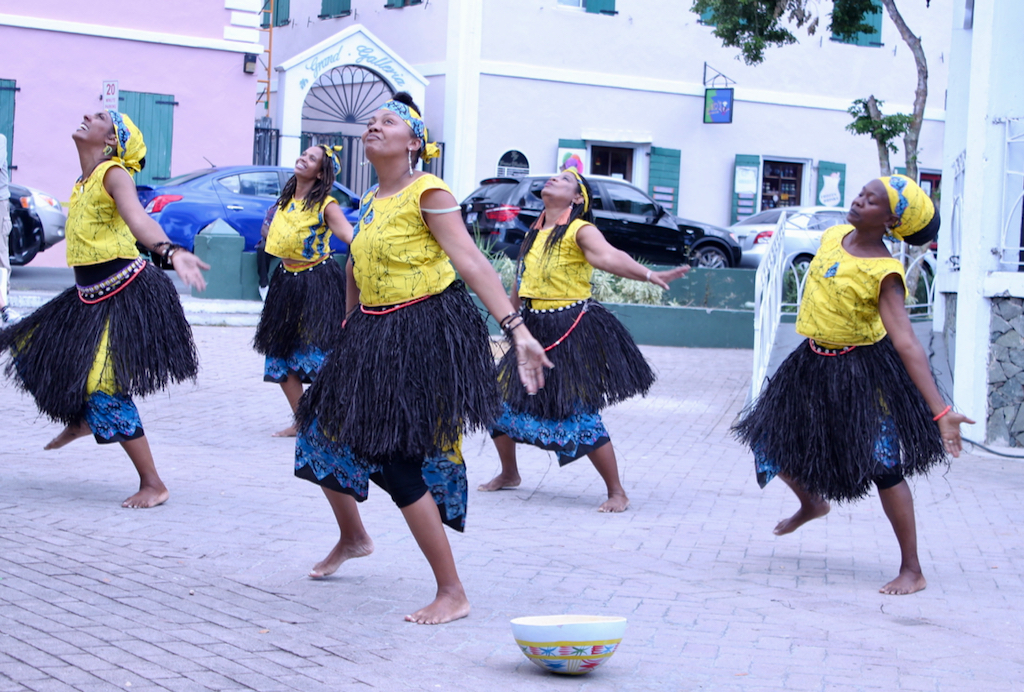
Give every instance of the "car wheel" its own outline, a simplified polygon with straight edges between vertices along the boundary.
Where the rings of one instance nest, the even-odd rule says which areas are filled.
[[[10,264],[20,266],[30,262],[42,248],[43,238],[41,225],[35,224],[26,224],[21,215],[12,216],[12,227],[9,239],[9,248]]]
[[[806,273],[813,258],[813,255],[797,255],[792,261],[792,266],[799,272],[801,276]]]
[[[693,265],[702,268],[729,268],[731,265],[729,254],[725,249],[718,245],[709,243],[695,247],[693,251]]]

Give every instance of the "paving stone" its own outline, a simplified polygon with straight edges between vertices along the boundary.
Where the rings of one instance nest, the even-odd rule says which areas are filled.
[[[598,514],[604,486],[586,459],[560,469],[550,453],[521,448],[522,486],[499,494],[476,491],[500,466],[487,435],[470,435],[464,442],[470,489],[468,532],[448,535],[474,609],[470,618],[438,628],[406,624],[401,617],[433,598],[434,581],[399,512],[376,486],[359,509],[377,547],[369,558],[349,561],[333,578],[311,581],[304,575],[337,541],[337,528],[319,488],[292,477],[293,441],[271,438],[291,413],[279,388],[262,383],[262,359],[250,350],[252,329],[196,327],[203,368],[198,381],[138,402],[157,464],[172,493],[169,503],[147,511],[123,511],[118,505],[132,489],[134,472],[121,449],[81,440],[62,450],[38,453],[57,430],[37,415],[32,401],[8,383],[0,385],[0,407],[11,435],[0,452],[0,692],[40,689],[123,690],[407,690],[626,691],[703,689],[721,692],[761,690],[1011,690],[1024,674],[1017,643],[1024,640],[1024,463],[970,455],[913,482],[921,556],[930,585],[922,593],[896,599],[876,593],[898,570],[898,549],[877,498],[841,507],[790,536],[774,537],[770,528],[797,508],[795,498],[780,482],[758,489],[749,452],[733,441],[728,430],[744,401],[751,371],[750,351],[642,347],[660,377],[648,397],[611,407],[605,415],[632,505],[621,515]],[[529,663],[514,644],[508,622],[513,616],[560,613],[625,614],[630,620],[622,647],[606,665],[580,678],[554,678]]]

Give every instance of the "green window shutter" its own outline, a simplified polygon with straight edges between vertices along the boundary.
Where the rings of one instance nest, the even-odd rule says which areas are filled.
[[[173,128],[173,120],[175,101],[172,95],[156,94],[126,91],[121,90],[120,95],[120,106],[119,110],[130,117],[142,133],[147,149],[145,168],[136,175],[136,185],[158,185],[170,177]]]
[[[881,32],[883,8],[880,0],[872,0],[874,11],[866,14],[863,18],[863,23],[872,27],[871,31],[867,32],[861,32],[851,35],[839,35],[833,34],[833,40],[854,45],[870,47],[878,47],[882,45],[881,38]]]
[[[681,150],[672,149],[652,146],[650,152],[649,191],[652,197],[673,214],[678,213],[678,201],[681,155]]]
[[[13,132],[15,105],[16,85],[16,80],[0,79],[0,132],[6,136],[7,140],[7,148],[6,157],[8,168],[13,165],[12,157],[13,145]]]
[[[898,174],[906,176],[907,174],[907,170],[905,167],[901,167],[897,166],[894,170],[895,173]]]
[[[733,194],[731,208],[731,223],[734,223],[757,212],[756,204],[760,182],[761,160],[757,155],[738,155],[735,158]]]
[[[586,0],[586,12],[591,13],[616,14],[615,5],[615,0]]]
[[[283,26],[288,24],[290,20],[290,0],[274,0],[274,26]]]
[[[716,22],[714,18],[714,14],[713,10],[707,10],[700,15],[700,20],[701,24],[708,26],[716,26]]]
[[[586,144],[585,140],[579,139],[558,139],[558,148],[567,148],[584,149],[586,148]]]
[[[386,0],[385,5],[386,8],[400,8],[404,6],[404,0]]]
[[[271,27],[271,19],[269,13],[270,0],[263,0],[261,12],[261,27],[265,29]]]
[[[818,161],[818,172],[816,204],[824,206],[843,207],[845,202],[846,164]]]
[[[322,18],[343,16],[351,13],[351,0],[322,0],[321,5],[321,10],[319,16]]]

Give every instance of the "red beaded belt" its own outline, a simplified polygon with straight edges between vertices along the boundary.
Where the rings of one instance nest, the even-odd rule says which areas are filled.
[[[360,304],[360,309],[364,314],[373,315],[384,315],[426,300],[432,296],[428,294],[400,304],[378,309],[368,308],[364,305]]]
[[[847,346],[836,348],[828,348],[817,343],[812,339],[808,339],[809,346],[816,354],[824,356],[839,356],[844,355],[855,349],[856,345]]]
[[[122,269],[103,280],[97,283],[87,286],[76,285],[81,301],[88,304],[95,304],[112,296],[119,292],[140,274],[145,267],[147,261],[140,256]]]

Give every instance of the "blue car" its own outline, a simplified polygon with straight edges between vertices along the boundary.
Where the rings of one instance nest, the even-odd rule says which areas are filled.
[[[223,219],[245,239],[245,251],[253,251],[261,238],[261,226],[267,210],[278,198],[284,186],[293,173],[293,169],[270,166],[232,166],[220,168],[208,168],[172,178],[157,187],[138,186],[139,199],[146,211],[158,222],[171,241],[192,251],[195,235],[202,229],[218,219]],[[353,191],[335,182],[332,194],[338,201],[348,220],[354,224],[358,217],[359,198]],[[336,252],[347,252],[347,246],[332,235],[331,246]]]

